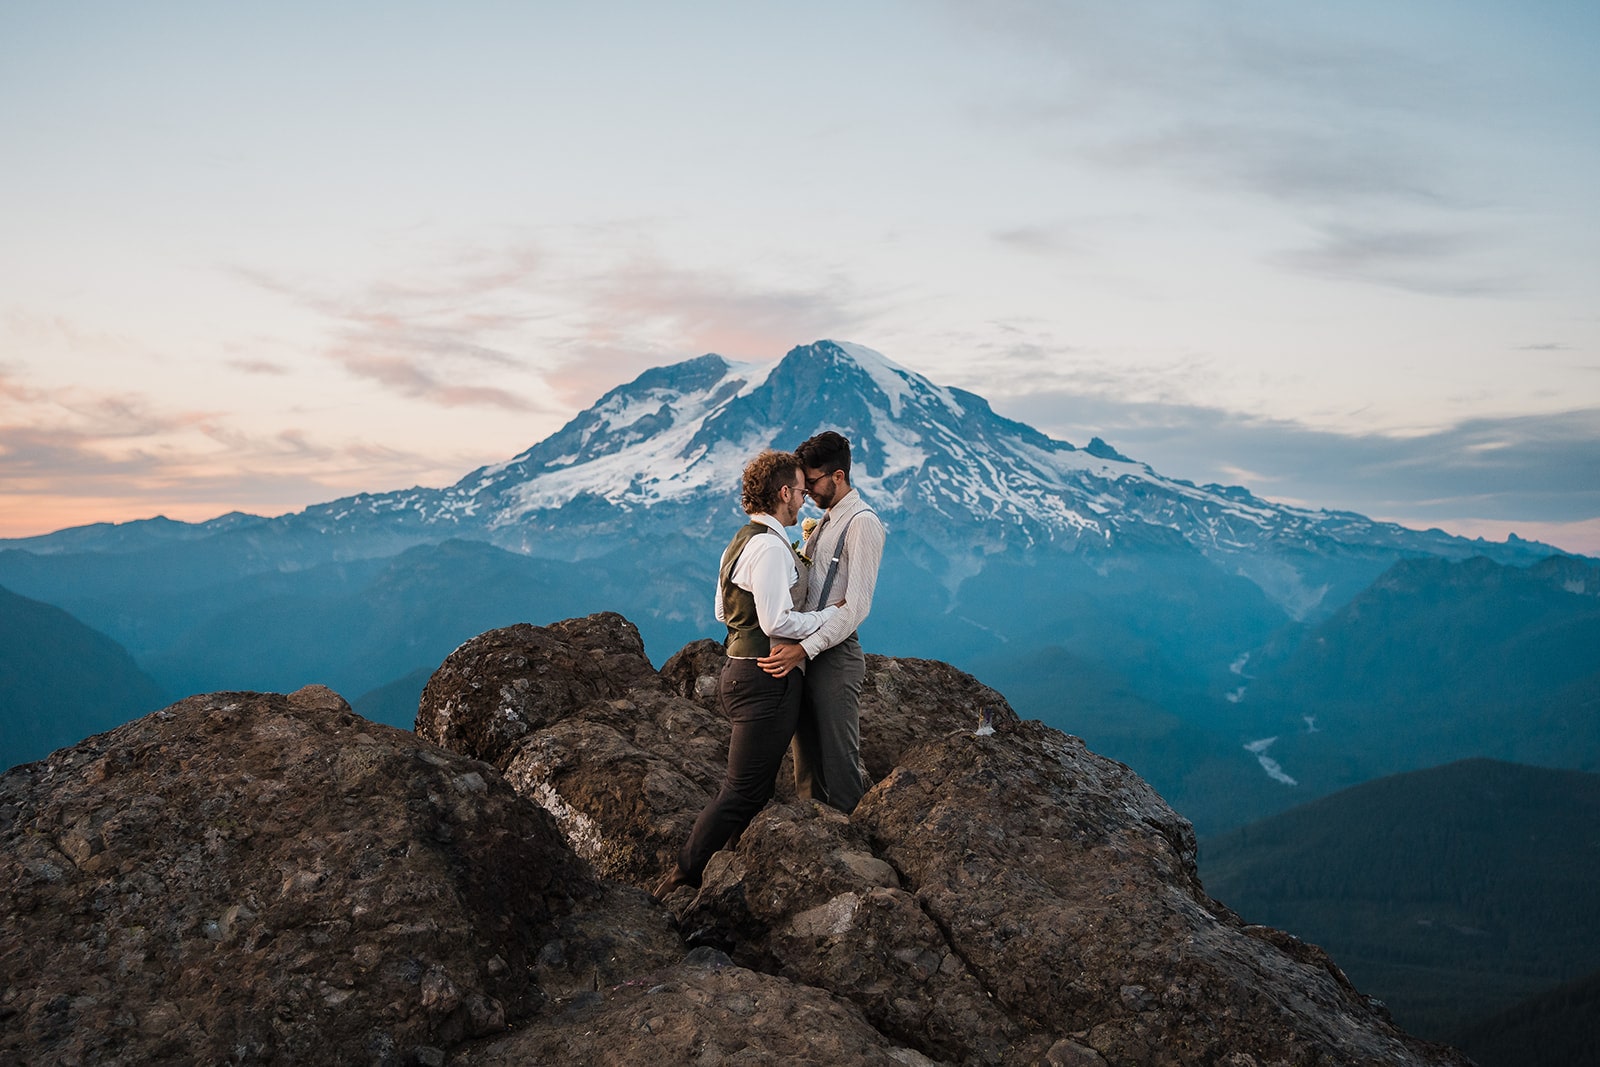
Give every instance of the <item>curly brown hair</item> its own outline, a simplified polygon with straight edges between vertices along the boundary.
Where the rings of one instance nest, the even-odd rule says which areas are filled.
[[[796,474],[801,468],[800,460],[792,453],[768,449],[755,457],[744,469],[742,479],[742,506],[748,514],[774,514],[780,502],[782,486],[794,484]]]

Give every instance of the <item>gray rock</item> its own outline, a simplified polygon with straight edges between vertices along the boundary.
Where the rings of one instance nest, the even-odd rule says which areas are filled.
[[[709,967],[686,962],[614,989],[570,1015],[542,1018],[508,1036],[467,1048],[451,1061],[463,1067],[519,1067],[526,1064],[596,1065],[717,1063],[826,1064],[841,1067],[884,1067],[929,1064],[926,1058],[889,1040],[868,1024],[857,1009],[822,990],[731,965]]]
[[[1321,952],[1260,934],[1204,894],[1195,867],[1195,842],[1189,826],[1128,768],[1088,752],[1080,740],[1028,721],[988,737],[954,734],[907,754],[895,771],[866,796],[854,817],[993,999],[997,1010],[1056,1041],[1074,1034],[1109,1063],[1168,1064],[1227,1061],[1237,1055],[1263,1063],[1417,1064],[1466,1062],[1452,1052],[1412,1039],[1375,1011]]]
[[[0,777],[0,1058],[12,1062],[194,1062],[389,1061],[418,1046],[447,1047],[538,1011],[545,995],[527,975],[536,954],[578,902],[596,897],[600,889],[545,812],[521,799],[485,764],[419,742],[413,735],[359,719],[336,694],[317,686],[290,696],[232,693],[195,697]]]

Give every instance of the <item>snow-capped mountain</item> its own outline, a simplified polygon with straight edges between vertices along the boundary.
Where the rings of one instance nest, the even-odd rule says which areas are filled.
[[[1393,618],[1363,609],[1350,626],[1330,623],[1396,564],[1486,556],[1498,564],[1530,565],[1556,551],[1530,542],[1486,543],[1376,522],[1356,514],[1282,506],[1239,488],[1176,481],[1091,436],[1083,448],[996,414],[980,395],[940,385],[860,345],[821,340],[767,364],[737,364],[714,354],[649,371],[609,392],[559,431],[511,460],[475,470],[450,487],[352,496],[275,518],[231,514],[201,525],[155,521],[65,531],[0,545],[0,587],[60,607],[119,642],[173,696],[227,689],[293,690],[316,681],[352,695],[420,685],[450,649],[488,628],[617,610],[633,621],[658,661],[695,639],[720,636],[710,608],[716,557],[741,518],[737,491],[743,465],[763,447],[791,448],[822,429],[840,430],[853,441],[853,481],[891,531],[863,641],[872,652],[949,660],[997,686],[1020,709],[1082,734],[1221,823],[1292,802],[1245,745],[1270,737],[1284,776],[1306,784],[1355,764],[1343,701],[1352,687],[1339,672],[1315,674],[1318,693],[1294,681],[1303,646],[1361,673],[1370,714],[1419,761],[1444,751],[1415,740],[1427,732],[1413,711],[1378,699],[1409,684],[1450,693],[1462,683],[1449,669],[1421,666],[1428,642],[1402,664],[1375,671],[1372,656],[1338,656],[1348,633],[1385,648]],[[1512,737],[1584,703],[1590,690],[1564,689],[1544,704],[1487,722],[1473,737]],[[1518,615],[1498,648],[1516,664],[1551,631],[1543,623],[1524,632]],[[1422,594],[1433,617],[1452,618],[1454,596]],[[1556,605],[1587,627],[1587,603]],[[1312,742],[1287,734],[1314,713]],[[1462,570],[1471,589],[1489,582],[1477,567]],[[1287,691],[1292,708],[1265,701]]]
[[[866,347],[824,340],[794,349],[776,364],[735,363],[714,354],[650,371],[611,391],[555,434],[513,459],[474,471],[449,488],[360,496],[309,509],[299,518],[330,532],[401,521],[420,537],[430,529],[456,531],[524,553],[563,556],[617,543],[665,524],[693,536],[714,536],[725,527],[743,464],[763,447],[791,448],[820,429],[837,428],[853,441],[854,483],[893,528],[916,541],[942,584],[959,584],[992,555],[1043,548],[1102,553],[1181,543],[1256,584],[1295,618],[1321,608],[1331,588],[1351,594],[1394,559],[1417,554],[1457,559],[1480,553],[1523,562],[1549,553],[1525,544],[1493,545],[1374,521],[1353,513],[1296,508],[1266,501],[1239,487],[1201,486],[1163,476],[1095,438],[1081,449],[996,414],[981,396],[941,386]]]

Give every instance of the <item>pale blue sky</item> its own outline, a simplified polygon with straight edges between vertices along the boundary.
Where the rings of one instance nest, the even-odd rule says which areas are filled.
[[[1097,434],[1170,476],[1244,483],[1265,496],[1500,538],[1510,531],[1600,553],[1600,108],[1600,6],[1587,3],[1059,3],[178,5],[9,2],[0,20],[0,536],[158,514],[198,520],[235,508],[271,514],[359,491],[442,484],[529,446],[641,368],[709,352],[762,360],[822,337],[854,340],[1076,444]]]

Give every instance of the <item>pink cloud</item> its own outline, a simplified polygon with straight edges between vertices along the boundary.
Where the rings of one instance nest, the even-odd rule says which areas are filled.
[[[508,290],[526,284],[540,261],[532,249],[514,249],[488,262],[464,257],[442,268],[440,277],[427,282],[382,280],[353,298],[333,298],[251,271],[236,272],[257,286],[283,296],[329,320],[338,340],[323,353],[351,375],[380,385],[406,397],[445,407],[494,407],[518,412],[542,410],[540,405],[510,389],[478,380],[486,369],[525,369],[526,360],[484,340],[524,324],[534,316],[517,308],[488,306]]]
[[[450,458],[416,454],[363,442],[333,445],[298,427],[258,437],[241,431],[216,412],[165,411],[147,397],[124,392],[100,394],[84,389],[40,390],[0,373],[0,537],[30,536],[84,523],[142,518],[158,513],[189,520],[210,518],[234,510],[275,513],[354,492],[408,487],[423,479],[447,485],[467,466]]]
[[[290,374],[290,369],[284,364],[263,360],[230,360],[228,365],[246,374],[276,376],[284,376]]]
[[[723,274],[681,269],[641,256],[622,267],[572,283],[582,319],[574,338],[562,347],[568,357],[545,375],[554,392],[572,404],[583,405],[648,368],[712,352],[743,362],[776,359],[795,346],[825,337],[858,335],[876,314],[839,283],[812,288],[757,286]]]

